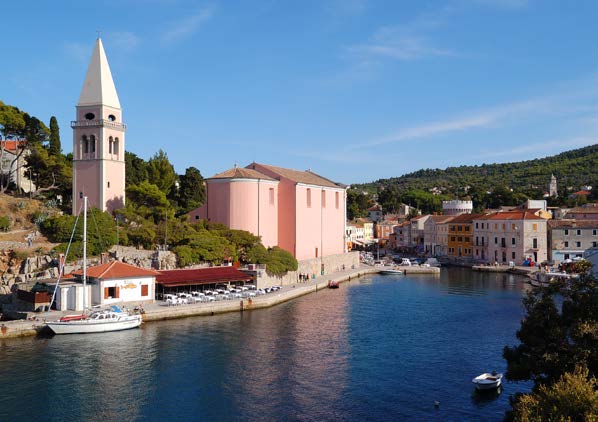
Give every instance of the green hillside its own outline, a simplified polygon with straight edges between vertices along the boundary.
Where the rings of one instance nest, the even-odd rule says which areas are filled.
[[[550,201],[552,205],[562,205],[572,201],[568,197],[585,184],[598,188],[598,144],[569,151],[553,156],[544,158],[512,163],[451,167],[444,169],[424,169],[398,177],[380,180],[370,183],[352,186],[358,191],[365,191],[378,194],[380,203],[388,210],[392,210],[399,202],[404,202],[422,209],[424,212],[440,211],[442,199],[473,199],[475,208],[491,207],[503,205],[513,205],[528,198],[541,199],[546,191],[552,174],[557,177],[559,194],[559,198]],[[438,194],[432,196],[432,189]],[[591,198],[595,198],[596,188]]]

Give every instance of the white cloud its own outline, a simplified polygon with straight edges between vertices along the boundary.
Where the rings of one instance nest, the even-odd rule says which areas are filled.
[[[212,7],[206,7],[183,19],[170,25],[170,29],[161,34],[161,40],[162,44],[168,44],[185,38],[190,36],[198,30],[202,25],[213,17],[214,12]]]
[[[550,108],[550,103],[546,100],[533,100],[530,101],[514,103],[499,107],[475,111],[466,115],[456,117],[452,119],[431,122],[416,126],[401,129],[394,133],[383,137],[359,144],[349,146],[349,149],[365,148],[380,145],[399,142],[428,137],[475,128],[487,127],[497,123],[502,120],[506,119],[515,115],[519,116],[524,113],[545,111]]]

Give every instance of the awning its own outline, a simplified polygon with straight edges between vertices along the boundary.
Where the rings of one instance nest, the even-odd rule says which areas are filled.
[[[187,286],[209,284],[226,283],[234,281],[249,281],[253,280],[253,276],[245,273],[234,267],[210,267],[212,268],[169,270],[159,271],[160,275],[156,276],[156,283],[166,287]]]

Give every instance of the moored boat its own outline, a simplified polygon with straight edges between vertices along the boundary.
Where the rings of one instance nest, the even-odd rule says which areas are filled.
[[[96,333],[112,331],[118,331],[138,327],[142,322],[142,316],[125,312],[117,306],[113,305],[110,309],[95,311],[89,314],[73,315],[66,316],[57,321],[47,322],[47,326],[56,334],[73,334]]]
[[[334,289],[339,288],[339,284],[338,281],[329,280],[328,284],[328,288]]]
[[[472,382],[478,390],[488,390],[497,388],[501,385],[503,374],[501,373],[491,372],[493,373],[484,373],[474,378]]]

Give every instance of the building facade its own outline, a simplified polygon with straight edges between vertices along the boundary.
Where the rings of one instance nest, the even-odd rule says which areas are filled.
[[[519,266],[524,260],[531,258],[534,262],[541,263],[548,259],[547,233],[547,220],[537,215],[538,210],[521,210],[517,211],[498,212],[473,219],[473,232],[474,242],[473,247],[475,259],[484,262],[496,262],[504,264],[512,262]]]
[[[448,244],[448,227],[447,223],[452,220],[453,216],[441,215],[440,216],[434,215],[425,220],[424,227],[424,249],[426,253],[432,256],[441,256],[446,255]]]
[[[448,224],[448,246],[447,255],[453,258],[469,260],[473,259],[474,255],[473,244],[474,244],[473,221],[483,216],[480,214],[464,214],[454,217]]]
[[[87,196],[92,207],[111,212],[125,205],[125,136],[126,126],[122,122],[122,111],[105,52],[100,38],[98,38],[92,55],[76,109],[76,120],[72,121],[73,137],[73,215],[80,211],[83,196]]]
[[[598,248],[598,220],[554,220],[548,222],[548,241],[550,253],[549,259],[557,264],[569,259],[580,257],[584,257],[586,251],[593,249]]]
[[[448,201],[442,201],[443,215],[458,215],[463,214],[472,213],[473,209],[473,202],[464,200],[450,200]]]

